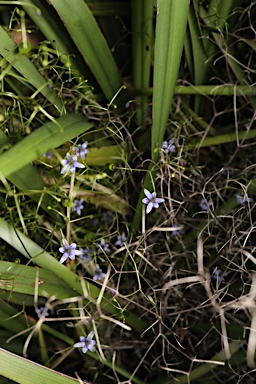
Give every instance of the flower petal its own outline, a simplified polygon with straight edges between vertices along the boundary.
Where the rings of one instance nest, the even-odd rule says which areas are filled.
[[[91,352],[95,352],[95,345],[94,347],[95,341],[92,340],[88,346],[88,348]]]
[[[85,168],[85,165],[81,164],[83,163],[75,162],[75,167],[80,168]]]
[[[82,352],[85,354],[88,350],[88,346],[87,345],[82,348]]]
[[[67,249],[69,246],[68,242],[64,237],[62,240],[62,244],[65,249]]]
[[[92,340],[94,336],[94,332],[92,331],[88,334],[87,339],[88,340]]]
[[[144,189],[144,192],[147,198],[150,199],[152,198],[152,194],[146,189]]]
[[[150,213],[153,207],[153,203],[151,202],[149,202],[149,204],[147,206],[146,212],[147,214]]]
[[[61,257],[60,262],[61,264],[65,262],[67,260],[68,256],[65,254]]]
[[[155,198],[155,202],[157,203],[161,203],[165,201],[163,198]]]
[[[75,344],[74,345],[75,348],[80,348],[84,347],[84,342],[82,341],[83,342],[79,342]]]

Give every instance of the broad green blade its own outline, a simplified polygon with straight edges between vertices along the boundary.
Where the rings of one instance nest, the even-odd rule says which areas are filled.
[[[0,299],[0,327],[10,331],[12,334],[20,332],[24,331],[23,330],[28,328],[28,324],[27,320],[23,314],[22,313],[18,313],[16,309],[15,309],[8,303],[2,299]],[[21,306],[22,302],[18,304]]]
[[[13,226],[6,222],[4,219],[0,218],[0,237],[28,259],[47,271],[54,272],[71,288],[80,295],[85,295],[78,275],[68,269],[65,265],[61,264],[55,258],[34,242],[19,231],[14,229]],[[143,320],[139,318],[131,312],[125,311],[124,316],[127,316],[127,323],[136,329],[141,332],[148,328],[148,324]],[[101,306],[107,311],[118,316],[120,315],[120,309],[118,309],[115,303],[115,299],[110,298],[106,295],[104,295],[101,301]],[[86,280],[84,281],[89,298],[96,299],[99,295],[100,289]]]
[[[209,65],[207,62],[207,57],[206,57],[202,40],[200,37],[201,35],[199,30],[197,18],[193,7],[191,6],[189,10],[188,23],[191,41],[191,45],[193,58],[193,79],[195,85],[200,85],[204,84],[208,70]],[[194,112],[199,113],[200,108],[202,101],[202,97],[200,96],[195,97]]]
[[[23,192],[34,191],[38,190],[39,194],[30,194],[32,199],[38,202],[41,196],[42,191],[44,190],[45,184],[43,180],[35,168],[31,164],[27,164],[27,165],[23,167],[18,171],[11,174],[8,178],[11,182],[13,184],[17,187]],[[53,214],[53,211],[48,211],[48,207],[51,203],[52,200],[49,195],[45,194],[44,198],[42,200],[40,205],[43,209],[47,210],[48,213]],[[0,148],[9,147],[11,142],[7,136],[0,130]]]
[[[30,260],[31,264],[35,263],[35,264],[48,271],[56,273],[66,284],[80,294],[83,294],[83,292],[78,276],[57,260],[29,238],[19,231],[14,229],[13,226],[6,222],[4,219],[0,218],[0,237],[8,243],[24,256]],[[99,293],[99,289],[92,284],[88,283],[88,288],[89,286],[91,296],[95,298]]]
[[[14,42],[8,35],[6,31],[0,26],[0,55],[4,57],[7,62],[11,64],[15,69],[23,75],[25,79],[44,95],[46,99],[50,101],[50,103],[56,107],[58,111],[63,112],[64,110],[63,102],[62,101],[54,90],[47,87],[48,82],[44,79],[32,63],[26,56],[22,54],[17,50],[17,46]],[[8,65],[2,72],[1,77],[3,77],[8,74]]]
[[[157,11],[156,34],[154,60],[153,98],[153,113],[152,117],[153,123],[152,129],[151,142],[153,164],[157,163],[159,156],[159,149],[162,144],[165,132],[175,88],[183,48],[189,8],[189,0],[174,0],[170,1],[162,0],[157,0]],[[154,188],[155,171],[152,166],[146,176],[143,187],[140,194],[135,213],[132,225],[133,234],[136,234],[141,222],[142,212],[142,200],[144,196],[144,188],[152,192]]]
[[[0,348],[0,375],[4,376],[20,384],[70,384],[79,383],[79,381],[61,373],[52,370],[29,360],[19,356]]]
[[[58,15],[56,15],[53,8],[46,2],[38,0],[26,0],[26,5],[22,3],[24,9],[31,19],[46,38],[51,44],[54,50],[55,50],[59,57],[66,67],[77,70],[81,76],[87,76],[88,69],[86,65],[78,51],[72,41],[67,31],[63,25],[58,21]],[[38,11],[40,13],[38,16]]]
[[[83,56],[90,69],[98,82],[104,94],[108,101],[111,101],[123,85],[119,72],[110,50],[102,33],[92,13],[84,0],[52,0],[51,3],[55,8],[77,47]]]
[[[10,175],[17,171],[51,149],[57,147],[88,130],[93,125],[87,122],[84,117],[78,114],[70,114],[59,118],[55,121],[48,122],[38,129],[26,137],[0,156],[0,172],[1,176],[6,178]]]
[[[131,0],[131,8],[132,16],[131,14],[132,30],[132,62],[133,82],[133,86],[138,89],[145,89],[149,87],[150,83],[150,79],[152,56],[152,51],[154,39],[153,24],[154,4],[154,0]],[[137,97],[136,101],[138,105],[136,109],[136,124],[141,127],[145,126],[148,115],[148,99],[147,95]]]
[[[57,300],[66,299],[76,295],[74,291],[60,278],[52,272],[37,268],[14,263],[9,262],[1,261],[0,266],[0,288],[7,291],[21,293],[29,295],[34,295],[36,280],[38,283],[37,288],[38,292],[38,296],[47,297],[55,296]]]
[[[189,148],[200,148],[207,147],[207,146],[211,147],[215,145],[225,144],[231,142],[236,142],[237,140],[242,141],[250,139],[256,137],[256,129],[250,129],[252,130],[245,131],[241,131],[237,133],[236,132],[232,133],[229,133],[212,137],[206,137],[202,140],[192,140],[189,144]]]
[[[157,0],[157,12],[156,35],[154,61],[153,96],[153,106],[152,117],[153,121],[152,132],[152,158],[155,163],[159,159],[159,152],[154,149],[161,147],[163,140],[169,115],[178,74],[183,47],[189,8],[189,0],[174,0],[170,1],[162,0]]]
[[[116,163],[120,163],[124,161],[124,149],[117,145],[113,145],[111,146],[105,146],[98,148],[90,148],[89,152],[86,157],[86,163],[90,166],[104,166],[107,164]]]

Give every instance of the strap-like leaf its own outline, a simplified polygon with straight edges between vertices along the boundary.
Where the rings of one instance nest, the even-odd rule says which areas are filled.
[[[17,50],[17,46],[14,42],[8,35],[6,31],[0,26],[0,54],[19,72],[25,77],[25,79],[37,89],[40,89],[40,91],[51,103],[53,105],[60,111],[63,111],[63,103],[54,90],[47,87],[47,82],[38,71],[32,63],[26,56],[22,54]]]
[[[99,84],[108,101],[112,99],[122,86],[122,81],[117,67],[110,50],[102,33],[93,15],[84,0],[52,0],[51,2],[60,16],[74,42],[86,61]]]
[[[79,383],[79,381],[75,379],[61,373],[52,370],[29,360],[19,356],[0,348],[0,375],[4,376],[18,383],[23,384],[44,384],[48,383],[55,384],[70,384]]]
[[[57,147],[86,131],[93,125],[87,122],[84,117],[78,114],[70,114],[59,118],[59,119],[47,123],[26,137],[21,141],[0,156],[0,174],[6,178],[10,175],[31,162],[35,160],[49,150]]]

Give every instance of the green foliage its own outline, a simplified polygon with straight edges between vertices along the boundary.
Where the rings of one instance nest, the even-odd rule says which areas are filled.
[[[256,5],[248,1],[150,0],[119,2],[72,0],[1,1],[0,30],[1,81],[0,100],[0,290],[0,375],[9,382],[53,383],[94,382],[168,383],[193,381],[232,382],[240,375],[253,376],[255,345],[255,218],[254,207],[256,178],[254,146],[255,142],[255,50],[253,20],[256,16]],[[88,335],[93,333],[97,351],[88,350]],[[233,380],[229,366],[235,374]],[[146,204],[150,213],[145,214]]]

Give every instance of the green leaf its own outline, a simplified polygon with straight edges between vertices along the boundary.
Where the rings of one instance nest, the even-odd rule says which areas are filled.
[[[204,50],[202,39],[200,39],[200,33],[199,29],[196,15],[193,7],[191,6],[189,10],[188,21],[189,28],[191,41],[192,52],[193,58],[193,72],[194,76],[193,77],[195,85],[200,85],[204,84],[208,70],[209,65],[207,62],[207,57]],[[202,97],[198,96],[195,99],[195,104],[194,109],[195,113],[198,113],[202,102]]]
[[[83,56],[90,69],[98,82],[104,94],[108,101],[110,102],[123,85],[122,80],[117,67],[110,50],[102,33],[92,13],[89,8],[83,0],[52,0],[51,3],[55,8],[77,47]]]
[[[83,290],[79,277],[56,259],[34,242],[19,231],[14,229],[13,226],[6,222],[4,219],[0,218],[0,237],[28,259],[47,271],[53,272],[52,271],[62,279],[69,287],[80,295],[84,296],[85,292]],[[149,325],[143,320],[139,318],[131,312],[126,311],[124,316],[127,316],[127,323],[142,333]],[[107,295],[104,294],[100,304],[107,311],[118,316],[120,315],[120,311],[116,306],[115,301]],[[100,289],[87,281],[84,281],[87,293],[87,299],[97,299],[100,293]]]
[[[45,184],[43,180],[39,174],[36,170],[31,164],[27,164],[26,166],[22,167],[19,171],[15,172],[8,176],[8,178],[11,182],[13,184],[25,193],[29,191],[34,191],[38,190],[38,194],[34,193],[30,195],[32,199],[38,202],[41,196],[41,194],[45,186]],[[44,209],[50,214],[54,214],[54,211],[48,211],[48,206],[51,205],[51,200],[50,196],[45,194],[40,206]],[[7,136],[0,130],[0,148],[9,147],[11,142]]]
[[[91,148],[90,147],[89,152],[86,156],[86,163],[90,166],[105,166],[106,164],[122,162],[124,161],[124,156],[121,151],[124,151],[121,147],[117,145],[112,145],[114,146],[105,146],[98,148]]]
[[[18,52],[17,46],[14,42],[8,35],[6,31],[0,26],[0,53],[5,59],[8,62],[19,72],[23,75],[28,82],[34,86],[36,90],[40,90],[40,91],[51,104],[55,106],[58,111],[63,111],[64,109],[63,103],[54,90],[47,87],[48,82],[44,79],[29,59],[24,55]],[[1,78],[8,74],[8,67],[2,71]]]
[[[18,313],[16,309],[13,308],[10,304],[6,302],[2,299],[0,299],[0,324],[1,328],[3,328],[12,332],[12,334],[16,333],[21,332],[28,327],[27,319],[20,313]]]
[[[189,0],[174,0],[170,1],[162,0],[158,0],[157,7],[156,39],[155,44],[154,72],[153,85],[153,106],[152,117],[153,121],[152,132],[152,157],[153,161],[157,161],[159,157],[159,153],[154,151],[156,147],[161,146],[164,136],[173,97],[178,74],[183,47],[189,8]]]
[[[31,19],[46,38],[51,44],[54,49],[65,66],[76,70],[83,76],[87,75],[85,71],[86,65],[78,51],[74,45],[67,31],[64,26],[59,22],[58,17],[55,13],[53,8],[47,2],[43,2],[39,0],[26,0],[26,5],[22,4],[24,9]],[[40,16],[38,16],[37,11],[40,10]]]
[[[49,150],[57,147],[68,141],[89,129],[92,125],[85,120],[85,118],[78,114],[69,114],[47,123],[26,137],[0,156],[0,172],[1,176],[6,178],[43,154]]]
[[[157,7],[156,39],[155,44],[154,68],[153,89],[153,107],[152,118],[153,120],[151,149],[152,147],[152,164],[158,163],[159,155],[159,150],[157,150],[162,144],[165,132],[175,88],[184,42],[189,6],[189,0],[174,0],[170,1],[162,0],[158,0]],[[136,233],[141,222],[142,212],[142,199],[144,196],[144,187],[152,192],[154,185],[154,180],[155,172],[153,164],[147,173],[138,201],[132,225],[133,234]]]
[[[149,87],[150,79],[152,56],[152,51],[154,39],[153,24],[154,4],[154,0],[131,0],[131,9],[132,13],[131,17],[132,25],[132,56],[133,86],[138,89],[144,89]],[[136,124],[139,126],[145,126],[148,113],[148,99],[147,95],[137,97],[136,101],[138,105],[136,109]]]
[[[4,376],[20,384],[44,384],[48,383],[55,384],[70,384],[79,383],[79,381],[61,373],[52,370],[29,360],[14,354],[1,348],[0,349],[0,375]]]
[[[15,292],[21,293],[29,295],[34,295],[35,288],[35,284],[37,284],[38,296],[47,297],[54,296],[58,299],[66,299],[71,297],[75,295],[74,291],[60,278],[57,275],[50,271],[47,271],[41,268],[39,269],[37,268],[9,262],[1,261],[0,266],[0,288],[12,293]]]

